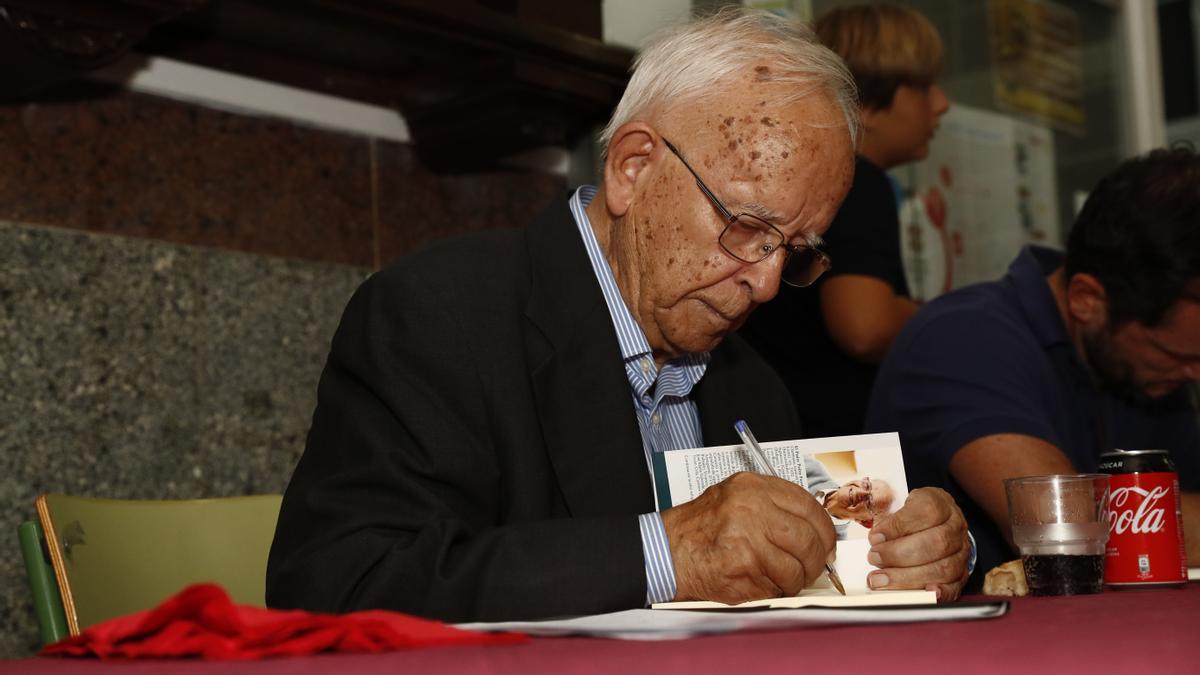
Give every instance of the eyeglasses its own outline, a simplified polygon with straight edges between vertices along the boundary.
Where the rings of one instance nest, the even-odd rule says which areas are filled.
[[[780,248],[784,249],[785,260],[781,277],[784,282],[795,287],[808,287],[831,267],[831,260],[827,254],[813,246],[789,244],[781,231],[770,223],[755,215],[743,212],[736,214],[731,213],[706,185],[673,144],[664,138],[665,145],[681,162],[694,178],[697,185],[727,224],[717,240],[727,254],[744,263],[755,264],[766,259]]]

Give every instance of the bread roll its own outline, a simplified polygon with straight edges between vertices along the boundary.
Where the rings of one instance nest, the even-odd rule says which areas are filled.
[[[1014,597],[1028,595],[1028,589],[1021,559],[1003,563],[989,571],[986,575],[982,592],[986,595]]]

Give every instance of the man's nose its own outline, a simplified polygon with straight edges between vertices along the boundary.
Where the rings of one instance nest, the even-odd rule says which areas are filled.
[[[772,252],[767,258],[757,263],[744,265],[742,273],[743,280],[750,288],[752,301],[756,304],[762,304],[774,298],[780,288],[782,271],[786,260],[786,251],[781,248]]]

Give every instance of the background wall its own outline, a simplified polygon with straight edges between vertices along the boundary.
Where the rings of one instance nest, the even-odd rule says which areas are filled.
[[[35,102],[0,108],[0,300],[0,530],[7,545],[0,546],[0,657],[25,656],[37,649],[37,633],[14,532],[19,521],[34,517],[33,501],[40,492],[60,492],[122,498],[181,498],[282,492],[303,447],[321,368],[341,310],[357,284],[374,269],[433,239],[478,229],[518,225],[566,192],[563,176],[531,171],[507,170],[461,175],[437,175],[424,168],[408,144],[309,126],[274,118],[240,114],[87,83],[55,92]]]

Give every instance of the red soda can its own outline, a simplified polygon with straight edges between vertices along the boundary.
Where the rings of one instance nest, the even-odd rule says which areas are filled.
[[[1101,456],[1099,470],[1110,475],[1110,492],[1107,510],[1109,529],[1105,563],[1105,585],[1115,588],[1173,585],[1182,585],[1188,580],[1183,534],[1180,493],[1177,474],[1166,450],[1118,450]]]

